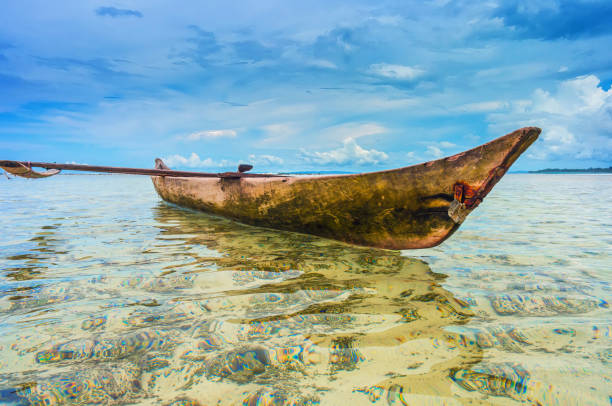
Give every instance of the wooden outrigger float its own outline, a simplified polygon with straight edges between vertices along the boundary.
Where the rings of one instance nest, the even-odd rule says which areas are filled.
[[[535,127],[526,127],[470,150],[445,158],[399,169],[359,174],[322,176],[290,176],[245,173],[253,167],[241,164],[238,172],[208,173],[173,171],[157,158],[155,169],[122,168],[33,162],[0,161],[0,167],[10,173],[25,177],[44,177],[54,175],[60,169],[150,175],[157,193],[168,202],[230,218],[247,224],[316,235],[359,245],[393,249],[412,249],[436,246],[455,232],[467,215],[476,208],[515,161],[537,138],[541,130]],[[33,171],[32,167],[47,168],[47,172],[41,173]]]

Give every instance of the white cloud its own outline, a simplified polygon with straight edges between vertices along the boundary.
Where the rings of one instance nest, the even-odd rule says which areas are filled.
[[[438,143],[438,144],[440,148],[451,148],[456,147],[456,144],[448,141],[442,141]]]
[[[610,107],[612,92],[603,89],[599,87],[600,80],[595,75],[588,75],[565,81],[560,84],[555,95],[541,89],[537,89],[534,94],[533,101],[533,111],[565,116],[586,115],[599,113],[606,104]]]
[[[459,106],[454,110],[461,112],[469,113],[488,112],[502,109],[508,107],[508,103],[500,101],[488,101],[484,102],[481,102],[466,104]]]
[[[433,157],[435,160],[444,156],[444,152],[440,148],[436,146],[431,145],[427,147],[426,152],[427,155]]]
[[[407,164],[411,164],[410,165],[419,163],[421,160],[419,156],[413,151],[410,151],[406,153]]]
[[[178,154],[172,155],[162,159],[170,168],[177,167],[201,168],[226,167],[232,165],[232,163],[228,161],[224,160],[217,162],[209,158],[203,160],[193,151],[189,157],[185,157]]]
[[[210,158],[201,159],[197,153],[193,152],[187,157],[178,154],[172,155],[162,159],[170,168],[220,168],[237,167],[238,163],[267,166],[280,165],[285,162],[282,158],[272,155],[257,155],[253,154],[249,155],[248,159],[242,159],[236,162],[227,160],[216,161]]]
[[[286,145],[288,141],[296,134],[300,132],[300,127],[296,123],[288,122],[283,123],[279,123],[269,124],[260,127],[263,132],[265,136],[259,143],[263,145],[272,144],[281,144]]]
[[[193,141],[204,139],[228,137],[232,138],[237,136],[237,132],[235,130],[227,129],[220,130],[210,130],[195,132],[190,134],[185,137],[186,140]]]
[[[262,165],[280,165],[284,163],[284,161],[282,158],[272,155],[258,155],[250,154],[248,163],[255,165],[257,164]]]
[[[452,154],[445,150],[450,149],[455,149],[457,146],[457,144],[447,141],[441,141],[434,144],[430,143],[427,146],[424,153],[420,154],[413,151],[409,151],[406,155],[407,160],[408,164],[415,164],[438,159],[442,158],[442,157],[451,155]]]
[[[424,70],[414,67],[402,65],[389,64],[385,63],[379,63],[370,65],[370,72],[376,75],[392,79],[402,80],[406,80],[410,81],[422,76],[425,72]]]
[[[331,61],[327,59],[319,58],[315,58],[309,57],[304,54],[302,49],[296,45],[285,47],[282,53],[282,58],[286,61],[292,62],[296,64],[301,64],[301,65],[327,69],[337,69],[337,65]]]
[[[365,149],[358,145],[354,139],[349,137],[344,140],[341,148],[325,152],[309,152],[302,149],[300,155],[301,158],[306,161],[321,164],[330,164],[345,165],[354,164],[359,165],[378,164],[387,160],[389,156],[385,153],[374,149],[369,150]]]
[[[492,126],[504,131],[514,129],[518,126],[534,125],[541,127],[543,131],[538,144],[530,149],[528,156],[535,159],[588,159],[608,161],[612,158],[612,89],[605,90],[599,86],[600,80],[593,75],[579,77],[561,82],[553,92],[537,89],[529,100],[512,102],[512,110],[505,114],[497,113],[489,115]]]
[[[388,132],[387,128],[377,123],[371,122],[364,123],[346,123],[339,125],[328,127],[318,132],[318,136],[326,140],[345,140],[348,138],[355,139],[367,136],[382,134]]]
[[[342,142],[347,138],[357,139],[363,137],[382,134],[389,132],[389,129],[375,122],[350,122],[332,126],[326,127],[322,129],[313,127],[313,120],[298,122],[283,122],[265,125],[260,127],[263,133],[264,137],[259,143],[258,147],[262,148],[271,145],[277,146],[282,145],[286,147],[293,144],[297,147],[305,143],[299,139],[307,138],[310,145],[314,148],[322,148]]]
[[[292,123],[277,123],[273,124],[269,124],[262,127],[263,130],[268,138],[273,138],[289,136],[293,135],[300,130]]]
[[[388,25],[395,26],[399,25],[404,22],[404,18],[402,16],[398,15],[383,15],[375,17],[371,17],[371,19],[381,24],[382,25]]]
[[[306,63],[308,66],[312,66],[320,68],[333,69],[337,69],[337,65],[332,62],[328,60],[322,59],[310,59],[312,60],[307,60]]]

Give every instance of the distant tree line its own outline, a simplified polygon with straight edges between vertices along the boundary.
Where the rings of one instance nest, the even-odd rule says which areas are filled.
[[[566,169],[550,168],[534,171],[529,171],[529,173],[612,173],[612,166],[608,168],[599,168],[577,169]]]

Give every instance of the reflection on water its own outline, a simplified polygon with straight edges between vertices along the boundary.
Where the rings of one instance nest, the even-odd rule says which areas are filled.
[[[57,225],[44,225],[33,237],[28,240],[29,246],[26,252],[15,255],[8,256],[4,259],[14,262],[14,265],[3,269],[6,272],[5,277],[17,280],[27,280],[36,278],[40,276],[41,272],[48,268],[47,263],[58,255],[67,253],[55,249],[61,245],[63,241],[56,239],[54,230],[59,226]]]
[[[486,232],[466,231],[457,243],[418,253],[423,259],[411,258],[398,252],[355,247],[315,237],[251,227],[158,202],[141,178],[79,176],[48,179],[61,185],[66,195],[50,198],[34,217],[28,212],[27,193],[18,190],[31,182],[1,184],[3,211],[13,216],[0,219],[0,223],[8,231],[0,240],[0,404],[46,405],[67,404],[263,405],[554,404],[607,404],[611,361],[609,297],[584,280],[572,276],[534,277],[534,269],[549,276],[564,267],[571,269],[571,259],[558,254],[549,260],[541,255],[523,256],[524,251],[509,246],[489,252],[474,247]],[[84,178],[95,186],[95,206],[83,201]],[[42,188],[58,188],[57,184],[36,182]]]
[[[96,309],[69,308],[71,321],[56,320],[51,325],[35,327],[46,334],[24,342],[17,331],[10,355],[18,364],[4,367],[13,376],[23,376],[22,382],[3,392],[24,403],[89,402],[114,399],[128,402],[135,397],[155,397],[171,403],[177,397],[233,404],[329,404],[353,397],[357,403],[383,397],[388,404],[402,403],[407,396],[452,396],[448,368],[460,370],[481,360],[479,346],[445,330],[445,326],[467,323],[471,314],[440,285],[443,275],[433,273],[424,261],[402,257],[398,252],[358,248],[309,236],[254,228],[161,204],[153,209],[158,233],[141,251],[157,262],[159,272],[104,276],[58,286],[39,287],[32,296],[11,301],[3,311],[14,314],[20,310],[38,311],[74,298],[95,304]]]

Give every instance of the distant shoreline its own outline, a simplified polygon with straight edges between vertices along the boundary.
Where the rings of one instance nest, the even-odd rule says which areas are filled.
[[[578,173],[591,174],[608,173],[612,173],[612,166],[608,168],[599,168],[577,169],[567,169],[551,168],[534,171],[528,171],[528,173],[537,174],[573,174]]]

